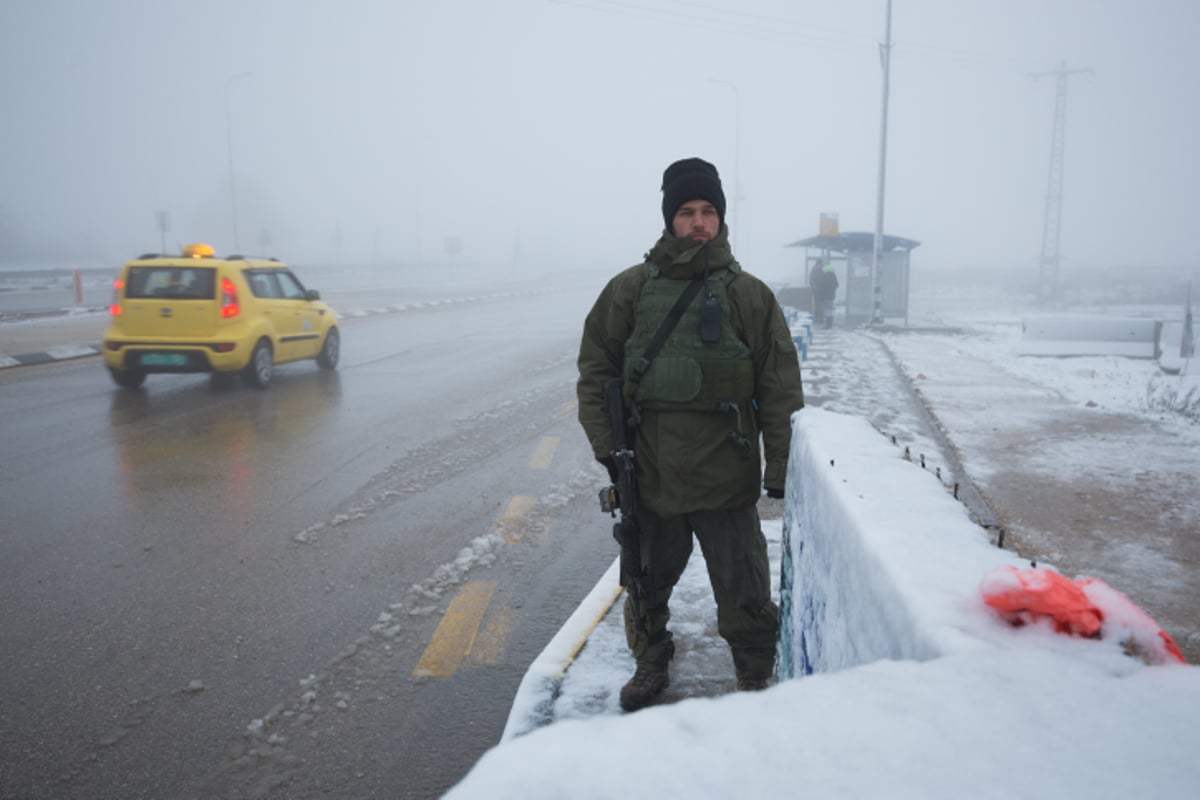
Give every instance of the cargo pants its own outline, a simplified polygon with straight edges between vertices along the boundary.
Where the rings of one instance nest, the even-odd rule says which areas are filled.
[[[665,668],[675,653],[672,635],[667,626],[670,618],[669,601],[673,589],[686,567],[693,550],[693,536],[699,541],[716,602],[719,633],[729,645],[738,677],[771,677],[774,673],[779,611],[771,597],[770,573],[766,542],[755,505],[729,510],[698,511],[676,516],[662,517],[643,507],[638,509],[638,520],[641,527],[641,563],[652,571],[656,587],[657,608],[651,613],[627,593],[624,610],[627,643],[638,665]]]

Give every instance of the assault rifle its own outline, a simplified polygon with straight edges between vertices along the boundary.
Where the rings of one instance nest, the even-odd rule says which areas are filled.
[[[621,379],[613,378],[604,383],[604,406],[609,416],[614,444],[612,456],[616,465],[616,483],[601,489],[599,497],[601,509],[615,517],[619,511],[620,517],[613,527],[613,535],[620,547],[620,584],[646,612],[657,609],[653,572],[649,569],[643,569],[641,561],[641,533],[637,518],[637,491],[633,449],[628,435]]]

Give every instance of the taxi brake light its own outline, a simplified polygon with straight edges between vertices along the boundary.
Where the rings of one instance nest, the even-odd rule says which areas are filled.
[[[231,318],[237,316],[240,312],[236,287],[230,278],[224,278],[221,283],[221,316],[224,318]]]
[[[121,290],[125,287],[124,279],[118,278],[113,282],[113,295],[112,302],[109,307],[109,311],[112,316],[120,316],[123,311],[119,303]]]

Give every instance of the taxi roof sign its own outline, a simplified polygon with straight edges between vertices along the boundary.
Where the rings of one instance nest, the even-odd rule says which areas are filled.
[[[215,254],[213,247],[209,245],[200,243],[186,245],[181,252],[184,257],[197,258],[212,258]]]

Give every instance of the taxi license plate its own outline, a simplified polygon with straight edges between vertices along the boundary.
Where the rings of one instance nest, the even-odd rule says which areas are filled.
[[[161,353],[145,353],[141,355],[140,362],[144,366],[183,366],[187,364],[187,356],[183,354]]]

